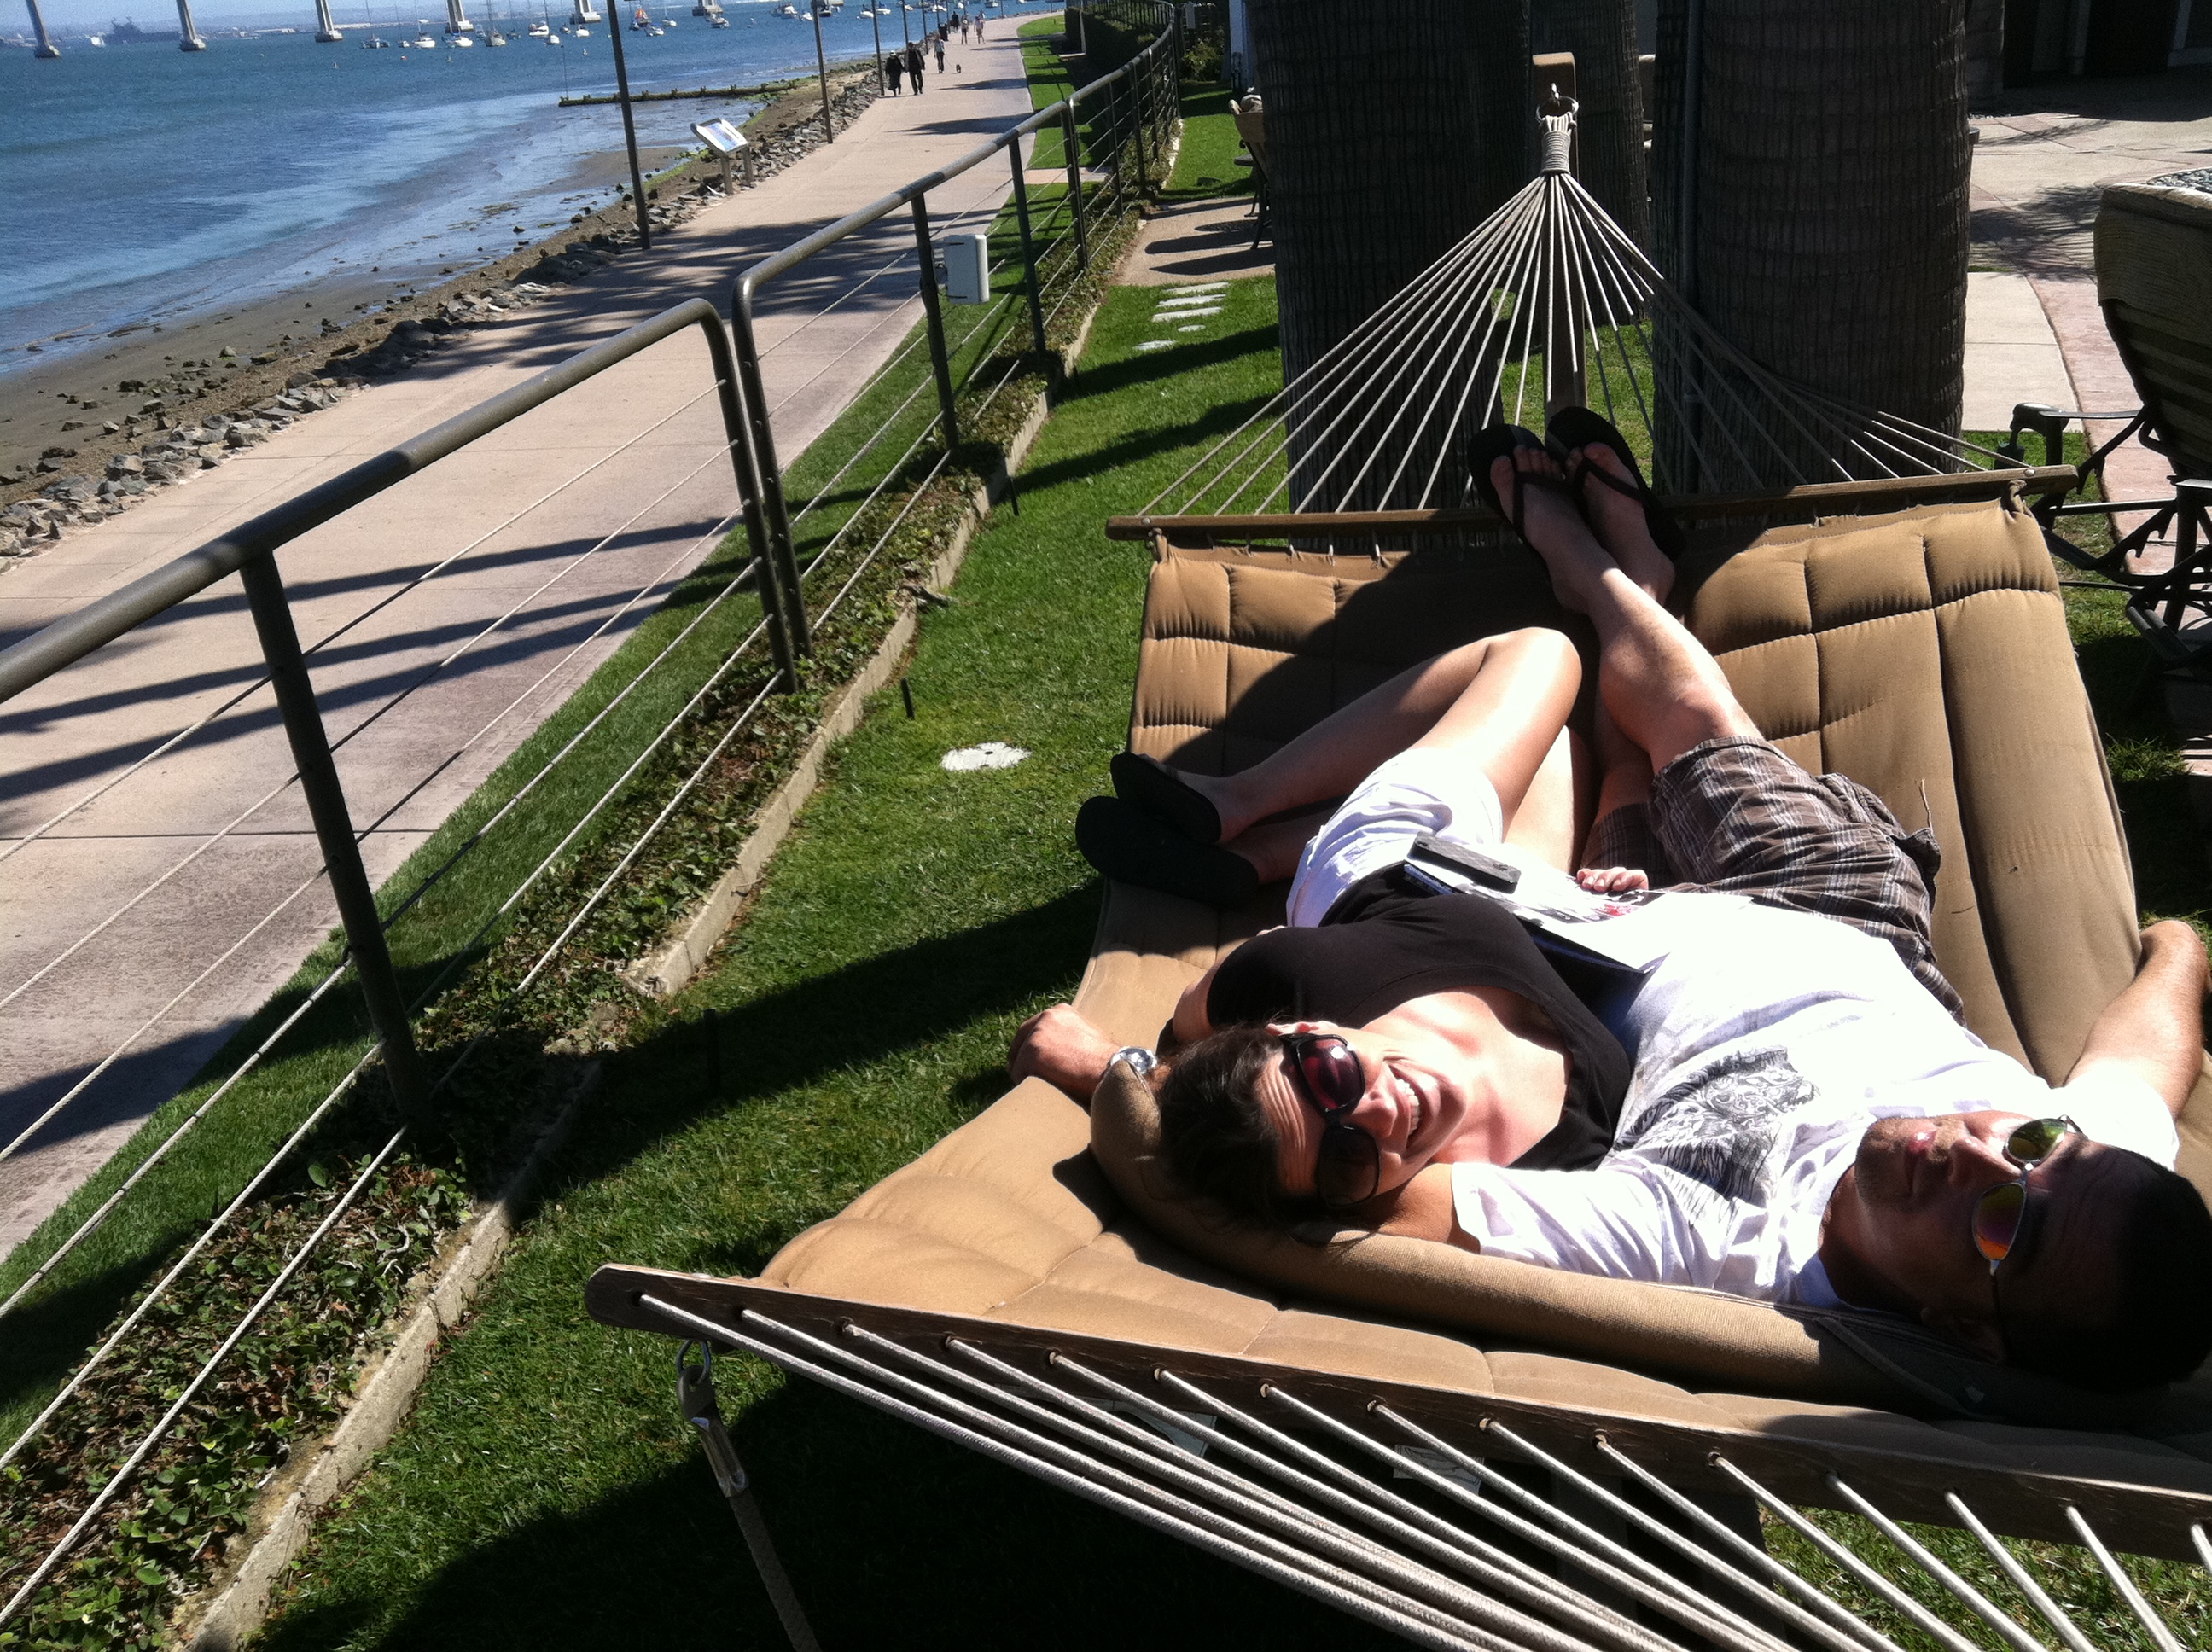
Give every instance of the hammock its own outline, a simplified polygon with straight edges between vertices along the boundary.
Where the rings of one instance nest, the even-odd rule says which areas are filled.
[[[1150,1181],[1144,1093],[1115,1070],[1090,1113],[1034,1079],[780,1252],[754,1281],[603,1266],[586,1292],[594,1318],[684,1339],[684,1398],[796,1645],[811,1641],[689,1349],[741,1349],[1425,1645],[1509,1652],[1669,1652],[1680,1631],[1736,1652],[1898,1652],[1886,1636],[1763,1550],[1759,1511],[1790,1525],[1947,1652],[1976,1643],[1803,1519],[1802,1504],[1862,1513],[1896,1545],[1895,1574],[1918,1571],[2017,1652],[2090,1644],[1996,1534],[2084,1545],[2160,1652],[2181,1646],[2112,1558],[2113,1549],[2212,1563],[2212,1383],[2102,1401],[1971,1362],[1899,1328],[1660,1286],[1580,1278],[1407,1240],[1320,1248],[1198,1220]],[[1495,540],[1443,455],[1466,419],[1566,397],[1583,361],[1607,409],[1655,418],[1665,483],[1765,489],[1698,509],[1769,523],[1906,496],[1912,510],[1739,532],[1692,550],[1677,598],[1761,727],[1808,769],[1849,771],[1951,846],[1938,888],[1936,951],[1979,1035],[2049,1077],[2069,1070],[2096,1014],[2132,974],[2136,913],[2124,841],[2039,531],[2018,495],[2074,473],[1984,469],[1966,443],[1783,387],[1701,329],[1558,164],[1360,332],[1390,351],[1364,402],[1331,395],[1353,341],[1300,377],[1167,512],[1114,525],[1153,544],[1131,746],[1216,774],[1243,768],[1406,664],[1480,634],[1562,621],[1537,561],[1426,541],[1418,552],[1380,549],[1401,532]],[[1183,988],[1226,950],[1280,917],[1279,891],[1236,914],[1113,884],[1077,1008],[1115,1037],[1148,1043]],[[1963,1527],[2027,1603],[2031,1631],[1910,1537],[1899,1519]],[[1814,475],[1742,439],[1730,411],[1757,404],[1835,436],[1838,464]],[[1396,459],[1380,479],[1348,457],[1403,413],[1415,419],[1425,468]],[[2183,1173],[2212,1187],[2212,1084],[2203,1083],[2184,1123]],[[1421,376],[1437,358],[1496,364],[1466,395]],[[1421,305],[1459,319],[1455,331],[1424,331]],[[1600,372],[1590,337],[1630,363]]]

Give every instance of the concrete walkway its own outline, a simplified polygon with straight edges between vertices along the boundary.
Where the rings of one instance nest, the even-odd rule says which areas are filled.
[[[0,1253],[21,1239],[287,979],[336,921],[297,787],[281,789],[292,765],[266,689],[33,842],[27,835],[252,681],[259,658],[236,581],[228,581],[0,708],[0,1136],[4,1143],[127,1040],[127,1054],[0,1172]],[[601,662],[716,539],[738,505],[704,345],[692,332],[659,345],[290,546],[280,557],[305,642],[359,622],[313,664],[334,738],[420,680],[422,683],[338,753],[370,875],[381,881]],[[263,446],[56,547],[0,578],[0,643],[10,642],[289,497],[667,306],[696,295],[726,307],[731,280],[750,263],[963,153],[1031,111],[1018,41],[1006,28],[964,52],[965,76],[930,77],[925,96],[878,100],[829,149],[699,216],[597,277],[295,425]],[[771,286],[758,328],[780,453],[787,463],[842,410],[918,315],[912,223],[903,211]],[[936,225],[987,222],[1011,187],[1003,162],[952,180],[931,202]],[[379,607],[434,564],[465,550],[453,569]],[[453,664],[432,670],[512,609],[512,615]],[[167,873],[168,880],[131,910],[125,903]]]
[[[2087,81],[2014,92],[1975,122],[1980,132],[1973,160],[1972,203],[1977,263],[1995,262],[2016,271],[2030,286],[2063,356],[2072,393],[2063,404],[2091,410],[2132,409],[2137,398],[2107,331],[2096,299],[2092,232],[2101,187],[2203,167],[2212,160],[2212,70],[2189,69],[2135,80]],[[2160,458],[2132,441],[2109,461],[2108,476],[2117,496],[2146,496],[2163,490],[2167,470]],[[2120,424],[2098,421],[2090,433],[2100,442],[2118,433]],[[1971,319],[1968,367],[1970,394],[1976,380]]]

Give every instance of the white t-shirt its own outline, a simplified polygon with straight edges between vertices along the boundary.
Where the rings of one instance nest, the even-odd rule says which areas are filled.
[[[1473,1163],[1453,1166],[1456,1221],[1489,1254],[1581,1272],[1709,1288],[1748,1297],[1833,1307],[1838,1302],[1817,1255],[1826,1205],[1873,1120],[2003,1109],[2039,1118],[2064,1112],[2093,1139],[2136,1151],[2171,1168],[2179,1138],[2164,1102],[2148,1084],[2123,1076],[2054,1098],[2051,1086],[1966,1031],[1915,981],[1889,946],[1839,921],[1765,907],[1716,903],[1712,924],[1681,944],[1652,971],[1626,1012],[1637,1061],[1613,1150],[1597,1168],[1579,1171],[1524,1171]]]

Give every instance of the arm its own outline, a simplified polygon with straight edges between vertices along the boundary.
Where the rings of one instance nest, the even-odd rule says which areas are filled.
[[[2170,1112],[2178,1119],[2201,1070],[2203,1060],[2203,1009],[2207,984],[2206,951],[2192,928],[2180,920],[2166,920],[2143,932],[2138,975],[2096,1020],[2083,1052],[2067,1079],[2069,1086],[2119,1073],[2146,1084],[2159,1093]]]
[[[1018,1031],[1006,1061],[1010,1075],[1018,1081],[1033,1077],[1044,1078],[1086,1108],[1120,1044],[1091,1023],[1070,1005],[1060,1003],[1024,1022]]]
[[[1208,1036],[1213,1029],[1207,1011],[1207,1000],[1221,962],[1218,960],[1181,994],[1170,1023],[1178,1045],[1187,1045]]]

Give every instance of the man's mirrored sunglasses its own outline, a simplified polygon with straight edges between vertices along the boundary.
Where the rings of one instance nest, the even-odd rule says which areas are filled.
[[[1374,1195],[1379,1186],[1379,1150],[1374,1138],[1347,1118],[1366,1092],[1367,1078],[1360,1060],[1346,1040],[1335,1034],[1294,1033],[1281,1036],[1297,1090],[1323,1121],[1316,1175],[1316,1193],[1324,1206],[1338,1211],[1358,1205]]]
[[[2031,1173],[2054,1154],[2067,1134],[2079,1130],[2070,1119],[2061,1116],[2030,1121],[2016,1127],[2003,1142],[2004,1157],[2021,1171],[2016,1179],[1986,1188],[1975,1201],[1971,1218],[1972,1236],[1978,1252],[1987,1261],[1992,1276],[2016,1246],[2024,1224]]]

